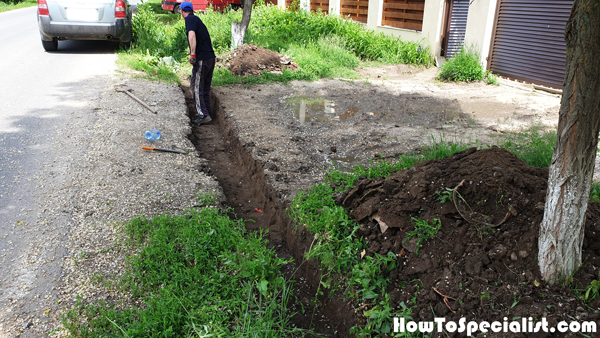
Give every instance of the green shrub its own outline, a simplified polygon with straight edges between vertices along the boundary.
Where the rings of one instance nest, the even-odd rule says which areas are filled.
[[[161,57],[173,56],[178,61],[185,57],[189,53],[189,49],[185,31],[184,20],[177,20],[171,25],[166,25],[157,19],[157,16],[149,4],[145,3],[138,6],[138,13],[134,16],[132,24],[133,30],[133,37],[132,52],[148,53],[152,56]]]
[[[459,53],[455,55],[441,66],[441,71],[437,79],[460,82],[469,82],[486,80],[488,84],[498,84],[497,77],[488,71],[486,72],[480,61],[480,57],[474,46],[467,46],[463,45]]]

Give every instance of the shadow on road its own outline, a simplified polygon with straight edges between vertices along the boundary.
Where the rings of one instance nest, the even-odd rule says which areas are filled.
[[[63,41],[59,41],[58,46],[58,50],[55,52],[48,52],[46,53],[61,54],[111,54],[118,50],[119,50],[119,43],[117,42],[98,40],[91,41],[83,40],[67,40]]]

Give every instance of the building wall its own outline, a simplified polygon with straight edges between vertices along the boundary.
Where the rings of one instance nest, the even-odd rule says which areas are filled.
[[[478,51],[480,55],[480,62],[486,67],[490,47],[492,30],[493,30],[495,16],[497,4],[497,0],[474,0],[470,5],[465,36],[465,45],[473,45]]]
[[[429,46],[431,51],[434,56],[440,55],[441,49],[441,38],[444,27],[442,27],[444,16],[445,0],[426,0],[425,4],[422,31],[418,31],[382,26],[383,0],[369,0],[368,20],[366,26],[370,29],[399,37],[404,40],[420,42],[423,47]],[[486,65],[486,59],[488,56],[497,2],[497,0],[464,0],[471,1],[467,22],[467,26],[465,36],[466,43],[475,45],[481,57],[482,65]],[[330,15],[339,15],[340,11],[340,0],[330,0]],[[310,8],[310,0],[301,0],[301,8],[306,9]],[[285,7],[285,0],[278,0],[279,6]]]
[[[442,20],[444,9],[444,0],[426,0],[423,17],[423,25],[421,31],[417,31],[386,26],[382,26],[383,0],[369,0],[369,13],[367,27],[374,30],[399,37],[404,40],[419,42],[424,46],[429,46],[433,55],[439,55],[441,48]]]

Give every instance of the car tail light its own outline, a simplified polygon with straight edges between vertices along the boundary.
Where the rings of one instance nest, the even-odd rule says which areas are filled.
[[[39,0],[37,1],[38,5],[38,9],[39,15],[49,15],[49,12],[46,0]]]
[[[115,12],[115,17],[118,18],[124,18],[126,17],[126,13],[125,4],[123,0],[118,0],[116,1]]]

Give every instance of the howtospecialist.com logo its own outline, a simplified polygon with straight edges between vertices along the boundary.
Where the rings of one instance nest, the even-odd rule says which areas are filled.
[[[458,322],[450,321],[446,322],[446,318],[434,318],[434,321],[424,321],[418,322],[410,321],[406,322],[405,318],[394,317],[393,322],[394,332],[399,333],[409,332],[412,333],[418,331],[422,333],[430,333],[434,331],[440,332],[452,332],[465,333],[470,336],[478,331],[484,333],[491,331],[496,333],[500,332],[507,333],[532,333],[541,332],[550,333],[559,332],[563,333],[567,332],[582,333],[596,333],[596,322],[592,321],[585,321],[581,322],[575,321],[568,322],[562,321],[557,324],[556,327],[550,327],[545,317],[540,320],[535,320],[531,317],[512,321],[508,321],[507,317],[503,317],[504,322],[495,321],[490,323],[485,321],[478,322],[472,321],[467,322],[467,319],[463,317]]]

